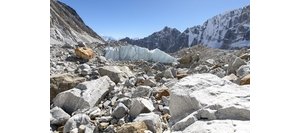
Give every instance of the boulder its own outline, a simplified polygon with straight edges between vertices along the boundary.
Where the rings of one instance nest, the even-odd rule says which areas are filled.
[[[54,75],[50,77],[50,100],[52,103],[52,100],[58,93],[71,89],[80,83],[85,81],[85,78],[81,77],[74,77],[74,76],[70,74],[64,73],[65,74],[60,74]]]
[[[239,77],[243,77],[249,74],[250,74],[250,65],[243,65],[239,67],[236,71],[237,76]]]
[[[50,125],[51,124],[58,126],[64,125],[66,122],[70,117],[70,115],[68,114],[60,108],[59,107],[55,107],[51,109],[50,112],[51,117],[50,121]]]
[[[148,113],[154,110],[155,109],[152,102],[149,100],[142,98],[136,98],[134,99],[133,99],[129,113],[132,117],[136,117],[137,116],[141,113]]]
[[[118,119],[119,119],[125,116],[129,111],[129,110],[123,103],[119,103],[113,111],[112,114],[112,116]]]
[[[184,78],[180,80],[171,88],[170,103],[170,113],[172,117],[171,120],[171,125],[193,112],[200,109],[208,109],[215,110],[215,114],[218,119],[225,119],[246,120],[250,120],[250,97],[249,86],[240,86],[233,83],[227,80],[222,79],[212,74],[207,73],[203,74],[195,74]]]
[[[53,99],[53,103],[55,107],[56,106],[60,107],[70,114],[75,111],[79,109],[89,108],[92,107],[102,99],[103,99],[110,89],[115,86],[115,83],[111,81],[109,77],[105,76],[98,79],[84,82],[79,84],[74,88],[60,93]]]
[[[249,74],[245,76],[240,80],[240,85],[246,85],[250,84],[250,74]]]
[[[241,66],[244,65],[248,64],[245,62],[245,61],[238,57],[236,57],[234,61],[229,64],[227,71],[227,75],[232,74],[230,73],[234,73],[235,74],[237,69]]]
[[[190,125],[186,128],[184,130],[177,132],[173,132],[176,133],[220,133],[224,132],[229,133],[249,133],[250,131],[250,123],[249,121],[231,120],[215,120],[211,121],[197,121]]]
[[[151,87],[147,86],[138,86],[137,88],[133,90],[132,97],[132,98],[139,97],[150,97],[150,96],[152,93],[153,89]]]
[[[99,70],[100,75],[103,76],[107,75],[110,79],[116,83],[122,82],[126,80],[126,78],[134,76],[131,71],[127,66],[102,66],[104,67],[100,67]]]
[[[85,132],[93,132],[94,128],[95,128],[90,121],[90,118],[85,114],[77,114],[73,116],[66,122],[66,124],[64,126],[63,133],[68,133],[72,130],[77,128],[78,129],[80,125],[84,125],[85,127]]]
[[[135,122],[127,123],[123,124],[121,127],[117,128],[116,133],[144,133],[144,131],[148,129],[146,124],[144,123],[146,122],[140,121],[139,122]]]
[[[78,56],[80,58],[88,60],[93,58],[94,56],[95,58],[95,55],[92,49],[91,48],[83,47],[79,47],[75,49],[75,53],[77,57]]]
[[[156,114],[152,112],[150,113],[143,113],[138,115],[134,120],[134,122],[145,122],[145,125],[146,123],[148,129],[154,133],[161,133],[162,131],[162,123],[160,118],[159,115]]]

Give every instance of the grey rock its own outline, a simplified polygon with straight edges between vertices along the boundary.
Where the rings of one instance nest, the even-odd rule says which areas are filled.
[[[216,68],[212,70],[209,71],[209,73],[216,75],[221,78],[223,78],[226,74],[226,73],[222,68],[218,67],[219,68]]]
[[[150,113],[143,113],[138,115],[134,120],[134,122],[145,122],[145,125],[146,123],[148,129],[154,133],[161,133],[162,131],[162,123],[160,118],[159,115],[155,114],[152,112]]]
[[[239,67],[236,71],[237,76],[241,78],[249,74],[250,74],[250,65],[243,65]]]
[[[112,114],[112,116],[118,119],[119,119],[125,116],[129,111],[129,110],[123,103],[119,103],[113,111]]]
[[[168,69],[164,71],[164,77],[167,78],[172,78],[176,77],[176,73],[173,71],[176,71],[172,68],[168,68]]]
[[[118,124],[118,125],[122,126],[121,125],[125,124],[125,122],[124,118],[120,118],[122,119],[119,119]]]
[[[197,118],[193,115],[195,114],[191,114],[189,115],[183,119],[179,121],[171,127],[172,132],[173,131],[177,131],[185,129],[187,127],[197,121]]]
[[[70,118],[70,115],[68,114],[60,108],[59,107],[55,107],[51,109],[50,112],[51,115],[50,124],[56,125],[61,126],[59,125],[64,125],[66,121]]]
[[[173,124],[193,112],[200,109],[204,109],[208,108],[216,111],[215,116],[219,119],[250,120],[250,99],[249,86],[240,86],[233,83],[227,80],[222,79],[214,75],[206,73],[208,74],[196,74],[186,77],[182,79],[171,88],[170,102],[170,106],[171,124]]]
[[[164,96],[162,96],[162,101],[165,106],[169,106],[169,101],[170,99],[168,97]]]
[[[145,80],[143,85],[153,87],[155,87],[157,83],[156,82],[154,79],[149,79]]]
[[[154,110],[155,109],[152,102],[149,100],[142,98],[136,98],[134,99],[133,99],[129,113],[132,117],[136,117],[137,116],[141,113],[148,113]]]
[[[150,96],[152,93],[153,89],[151,87],[147,86],[139,86],[135,89],[134,90],[132,96],[132,98],[139,97],[150,97]]]
[[[135,78],[130,78],[126,80],[124,85],[128,87],[132,87],[135,86],[136,80]]]
[[[90,70],[92,68],[87,64],[85,63],[78,66],[78,68],[82,70],[85,69]]]
[[[170,111],[168,106],[164,106],[162,110],[163,114],[170,114]]]
[[[74,49],[74,45],[70,44],[71,43],[66,43],[61,47],[63,48]]]
[[[111,116],[101,116],[101,117],[97,119],[99,123],[104,122],[109,122],[114,118]]]
[[[214,120],[210,121],[197,121],[187,127],[183,130],[180,132],[185,133],[210,133],[221,133],[225,131],[225,132],[232,133],[234,132],[239,133],[249,133],[250,131],[250,123],[249,121],[231,120]],[[177,133],[176,131],[175,133]]]
[[[75,111],[79,109],[87,108],[95,106],[100,100],[104,98],[104,97],[108,92],[115,84],[106,76],[105,76],[98,79],[84,82],[79,84],[74,88],[70,90],[59,93],[53,100],[53,104],[56,106],[60,107],[70,114]]]
[[[244,65],[246,65],[246,62],[238,57],[237,56],[233,62],[229,64],[227,72],[227,76],[228,75],[232,73],[234,73],[235,74],[237,69],[241,66]]]
[[[85,69],[81,70],[81,75],[83,76],[87,76],[89,74],[89,70],[88,69]]]
[[[64,126],[63,133],[67,133],[76,128],[78,129],[80,125],[84,125],[86,128],[85,127],[85,132],[93,131],[95,127],[94,127],[90,121],[90,118],[85,114],[77,114],[73,116],[66,122],[66,124]]]
[[[108,75],[106,76],[110,77],[110,79],[116,83],[125,81],[127,77],[132,77],[133,75],[130,69],[126,66],[103,66],[105,67],[100,67],[99,70],[100,75],[103,76]]]

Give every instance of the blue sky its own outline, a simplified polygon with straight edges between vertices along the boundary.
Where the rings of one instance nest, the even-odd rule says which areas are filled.
[[[201,25],[203,22],[212,17],[223,12],[239,8],[250,4],[250,0],[59,0],[74,8],[87,25],[100,35],[109,36],[119,39],[126,37],[135,38],[142,38],[162,29],[167,26],[183,31],[187,28],[197,25]]]

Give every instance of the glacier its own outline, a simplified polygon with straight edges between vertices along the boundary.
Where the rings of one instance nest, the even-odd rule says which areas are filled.
[[[158,49],[148,50],[150,49],[140,47],[135,45],[127,45],[125,46],[113,47],[109,47],[105,48],[105,56],[107,59],[118,60],[123,60],[134,61],[141,60],[157,62],[166,63],[170,63],[177,62],[177,59],[162,51]]]

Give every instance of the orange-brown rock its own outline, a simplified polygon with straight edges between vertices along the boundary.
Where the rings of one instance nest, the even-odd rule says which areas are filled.
[[[75,49],[75,52],[76,56],[81,57],[79,58],[88,59],[86,60],[92,59],[95,55],[92,49],[91,48],[83,47],[79,47]]]
[[[250,74],[249,74],[245,76],[240,80],[240,85],[245,85],[250,84]]]
[[[116,133],[144,133],[144,131],[148,129],[146,124],[144,124],[146,123],[142,121],[140,122],[134,122],[123,124],[121,127],[117,128]]]
[[[168,90],[166,89],[160,91],[156,94],[156,98],[157,100],[161,100],[162,98],[162,96],[170,96],[170,94]]]

